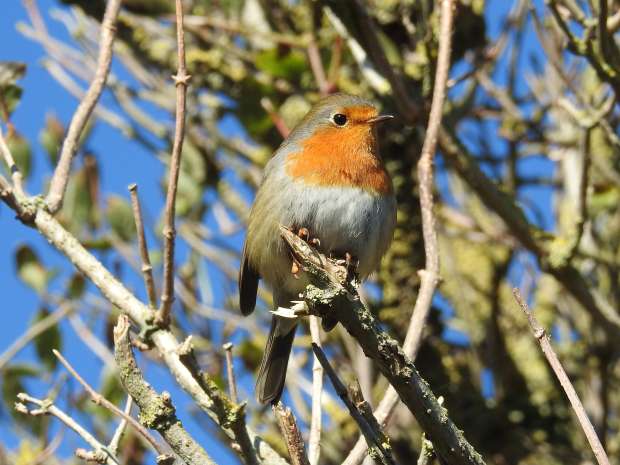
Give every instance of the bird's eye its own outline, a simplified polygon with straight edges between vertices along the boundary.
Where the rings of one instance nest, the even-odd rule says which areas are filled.
[[[347,119],[346,115],[338,113],[333,116],[333,120],[335,124],[339,126],[343,126],[347,123]]]

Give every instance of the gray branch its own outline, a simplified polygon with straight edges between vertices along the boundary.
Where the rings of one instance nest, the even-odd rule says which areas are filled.
[[[129,336],[129,320],[127,316],[121,315],[114,330],[115,357],[119,372],[121,381],[125,389],[132,397],[140,409],[139,418],[140,423],[146,427],[158,431],[177,455],[189,465],[215,465],[215,463],[206,452],[185,430],[176,416],[174,407],[171,401],[170,394],[165,391],[160,395],[145,381],[133,355],[131,348]]]
[[[335,317],[358,342],[367,356],[373,359],[381,372],[395,389],[403,402],[415,417],[433,443],[437,452],[448,464],[461,465],[479,465],[484,464],[482,457],[469,443],[448,416],[445,408],[440,405],[428,384],[420,375],[412,361],[407,357],[397,342],[383,330],[375,317],[362,303],[353,284],[349,282],[346,269],[335,261],[320,254],[300,238],[285,228],[281,227],[281,234],[290,247],[295,257],[309,274],[311,283],[306,289],[304,297],[311,314]]]

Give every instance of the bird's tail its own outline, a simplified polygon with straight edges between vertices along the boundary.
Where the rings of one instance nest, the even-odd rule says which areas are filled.
[[[283,390],[289,357],[291,351],[297,325],[296,320],[273,316],[270,331],[259,370],[256,386],[256,396],[258,401],[264,404],[268,403],[275,404],[279,400]]]

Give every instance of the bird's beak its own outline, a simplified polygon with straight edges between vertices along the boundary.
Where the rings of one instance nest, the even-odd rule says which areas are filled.
[[[393,119],[395,117],[392,115],[387,114],[383,115],[379,115],[366,120],[366,123],[371,124],[375,124],[389,120]]]

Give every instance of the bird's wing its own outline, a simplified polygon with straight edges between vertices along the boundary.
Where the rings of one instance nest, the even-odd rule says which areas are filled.
[[[258,287],[259,275],[255,269],[251,266],[247,252],[247,239],[243,248],[238,282],[239,286],[239,296],[240,308],[243,315],[248,315],[253,312],[256,304],[257,291]]]

